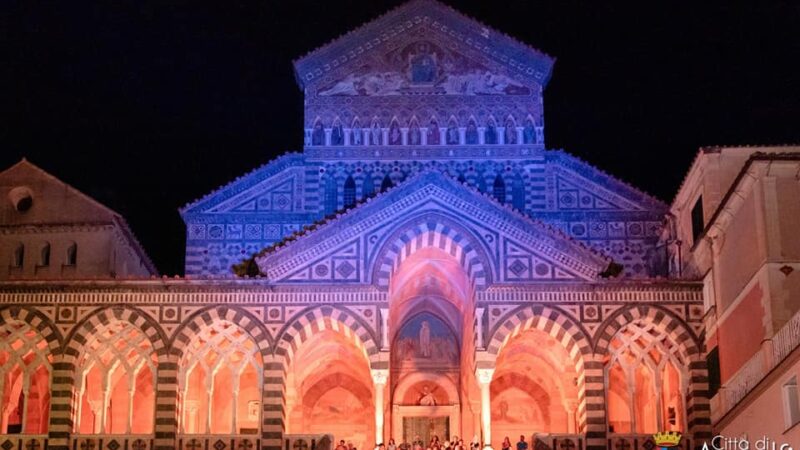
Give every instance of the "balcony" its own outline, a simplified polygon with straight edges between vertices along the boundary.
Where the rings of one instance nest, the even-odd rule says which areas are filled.
[[[766,345],[740,368],[738,372],[720,389],[716,396],[711,399],[711,410],[712,422],[716,423],[748,395],[770,372],[784,361],[800,344],[800,312],[792,317],[773,337],[770,345]]]

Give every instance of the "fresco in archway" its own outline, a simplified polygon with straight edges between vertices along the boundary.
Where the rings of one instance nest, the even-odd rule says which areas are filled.
[[[398,333],[392,353],[394,367],[401,368],[451,367],[458,364],[458,349],[455,337],[442,320],[429,313],[423,313],[414,317],[405,323]]]

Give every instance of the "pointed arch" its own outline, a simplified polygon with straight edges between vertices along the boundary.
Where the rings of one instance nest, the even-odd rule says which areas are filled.
[[[344,186],[344,206],[345,208],[354,206],[356,202],[356,184],[354,179],[352,175],[349,175],[345,181]]]
[[[340,118],[337,115],[332,123],[331,132],[331,140],[330,145],[337,146],[344,145],[345,140],[344,131]]]
[[[426,135],[426,145],[441,145],[441,133],[438,119],[437,119],[435,115],[430,118],[427,126]]]
[[[537,136],[534,118],[530,115],[528,115],[525,122],[523,130],[523,144],[537,144]]]
[[[458,121],[455,116],[451,116],[448,120],[447,128],[445,135],[445,143],[448,145],[456,145],[460,144],[460,133],[459,128]]]
[[[422,136],[420,128],[419,123],[416,116],[412,115],[411,119],[410,119],[408,124],[407,145],[411,145],[414,146],[422,144]]]
[[[477,121],[474,116],[470,116],[467,123],[467,127],[465,133],[465,144],[470,145],[474,145],[479,144],[479,133],[477,123]]]
[[[493,195],[498,202],[505,204],[507,199],[506,196],[506,185],[504,180],[502,174],[498,174],[495,178],[493,184]]]
[[[350,140],[349,144],[356,146],[363,144],[363,131],[358,116],[355,116],[351,124],[351,133]]]
[[[387,145],[402,145],[402,134],[399,123],[398,119],[396,116],[391,119],[388,131]]]
[[[100,352],[113,353],[113,345],[127,345],[132,341],[150,349],[150,353],[155,360],[151,375],[157,378],[160,365],[167,361],[167,338],[164,332],[154,319],[136,307],[127,304],[101,307],[94,310],[74,327],[65,340],[64,362],[72,364],[75,375],[79,375],[77,385],[78,393],[74,407],[69,416],[75,425],[80,425],[82,413],[91,414],[89,408],[83,409],[84,402],[81,390],[97,383],[85,381],[88,356]],[[130,374],[117,371],[115,366],[109,366],[105,370],[101,368],[96,371],[107,377],[108,382]],[[153,382],[152,399],[167,395],[171,388]],[[108,425],[108,410],[102,409],[98,424],[99,430],[93,429],[90,433],[105,432],[104,426]],[[155,408],[148,410],[144,408],[140,413],[147,417],[152,416],[153,430],[157,432],[159,426],[155,418]],[[107,390],[105,394],[99,395],[100,407],[108,405],[107,400],[111,392]],[[140,365],[125,367],[125,371],[135,369],[135,373],[139,373]],[[118,332],[130,334],[127,339],[120,338]],[[133,410],[128,402],[127,413],[131,414]],[[145,371],[142,376],[146,379],[147,375]],[[72,392],[73,386],[67,388]]]
[[[204,336],[213,341],[213,336],[207,333],[215,329],[214,324],[225,323],[226,336],[232,336],[234,341],[240,344],[244,341],[236,330],[240,330],[255,346],[262,364],[261,370],[255,373],[256,378],[261,377],[258,399],[262,403],[260,424],[263,433],[278,433],[283,431],[282,424],[276,424],[274,418],[283,412],[273,402],[283,397],[282,382],[272,381],[274,377],[281,378],[274,366],[274,358],[272,354],[273,339],[265,327],[262,319],[241,308],[224,306],[210,306],[199,310],[187,318],[176,330],[172,342],[171,354],[177,367],[181,367],[180,361],[191,356],[193,343],[200,337]],[[185,430],[186,424],[184,397],[180,402],[182,407],[177,412],[177,416],[184,418],[180,425]],[[244,346],[250,362],[255,356],[250,346]],[[179,372],[176,368],[174,376],[180,381],[188,372]],[[173,387],[172,398],[180,397],[178,390]],[[262,434],[262,447],[269,441]],[[253,372],[251,368],[246,374],[251,377]],[[251,364],[245,367],[253,368]]]
[[[372,120],[370,127],[369,134],[369,145],[383,145],[383,131],[381,123],[379,118],[376,115]]]
[[[311,133],[311,145],[316,146],[320,146],[325,145],[325,130],[323,122],[321,118],[317,117],[314,121]]]
[[[509,114],[505,121],[504,126],[504,144],[510,145],[517,144],[518,140],[516,120],[512,114]]]
[[[486,121],[486,125],[484,133],[484,143],[490,145],[497,144],[498,140],[497,123],[495,119],[492,115],[489,115]]]

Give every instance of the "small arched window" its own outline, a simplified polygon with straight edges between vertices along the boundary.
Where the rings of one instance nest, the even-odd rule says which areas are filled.
[[[77,261],[77,245],[75,242],[71,242],[68,246],[66,250],[65,261],[65,265],[72,266],[76,265]]]
[[[334,177],[331,176],[326,179],[325,188],[324,205],[324,209],[325,215],[329,215],[335,213],[337,209],[337,185],[336,181]]]
[[[12,267],[18,268],[22,267],[24,263],[24,259],[25,249],[23,243],[18,243],[15,248],[12,257],[12,262],[11,260]]]
[[[498,174],[495,179],[493,185],[493,194],[496,199],[501,203],[506,203],[506,189],[505,182],[500,174]]]
[[[348,176],[344,184],[344,207],[350,207],[355,205],[356,197],[356,185],[355,181],[352,176]]]
[[[41,246],[40,251],[39,266],[49,266],[50,260],[50,244],[46,242]]]
[[[381,184],[381,192],[385,192],[386,191],[394,186],[394,184],[389,175],[390,174],[386,174]]]

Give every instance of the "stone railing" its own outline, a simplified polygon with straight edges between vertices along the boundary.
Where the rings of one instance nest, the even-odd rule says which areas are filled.
[[[608,442],[607,449],[612,450],[648,450],[656,448],[652,434],[614,434],[612,433],[608,435]],[[669,448],[692,450],[691,439],[684,435],[678,446]]]
[[[584,435],[574,434],[559,434],[537,433],[533,435],[533,450],[584,450],[585,446]]]
[[[153,450],[153,435],[103,434],[85,434],[83,435],[73,435],[71,440],[72,444],[71,448],[75,450]]]
[[[284,450],[333,450],[335,446],[333,444],[333,436],[327,434],[323,435],[317,434],[288,434],[284,436]]]
[[[261,442],[258,434],[211,434],[207,435],[197,434],[186,434],[184,435],[178,435],[177,440],[176,450],[260,450],[261,446]]]
[[[711,399],[712,422],[716,422],[720,419],[747,396],[752,390],[769,372],[777,366],[794,350],[800,345],[800,312],[792,317],[768,342],[771,345],[765,345],[739,369],[737,373],[721,388],[715,397]]]
[[[0,448],[14,450],[46,450],[48,447],[48,436],[45,434],[18,434],[14,435],[0,435]]]

